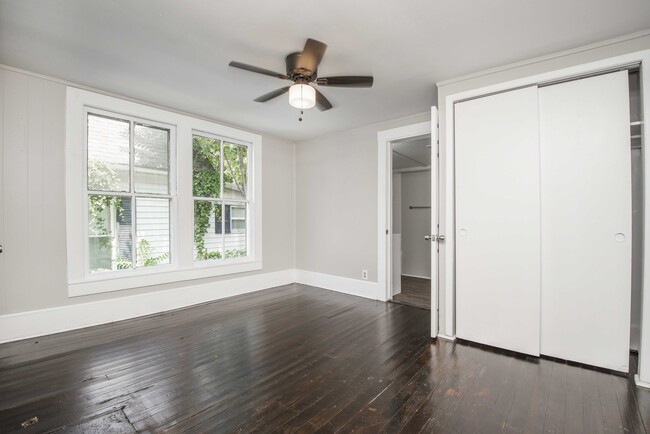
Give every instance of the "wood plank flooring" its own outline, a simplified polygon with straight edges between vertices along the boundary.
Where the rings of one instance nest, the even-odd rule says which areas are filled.
[[[431,310],[431,281],[428,279],[419,278],[407,276],[401,276],[401,292],[393,296],[393,302],[421,308]]]
[[[429,339],[429,311],[398,304],[377,302],[302,285],[294,284],[145,318],[140,318],[46,337],[0,345],[0,433],[71,432],[75,433],[192,432],[351,432],[530,433],[553,432],[578,433],[646,433],[650,425],[650,391],[636,388],[631,379],[553,361],[513,355],[468,344]],[[31,419],[34,423],[22,429],[21,424]]]

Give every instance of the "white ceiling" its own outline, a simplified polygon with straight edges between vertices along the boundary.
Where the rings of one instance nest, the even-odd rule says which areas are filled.
[[[397,170],[409,168],[422,167],[426,167],[431,165],[431,137],[429,133],[427,135],[403,139],[398,141],[392,142],[392,150],[393,170]]]
[[[99,1],[77,0],[0,0],[0,63],[115,92],[290,139],[298,140],[427,111],[435,100],[435,83],[460,75],[642,30],[650,25],[650,1],[646,0],[452,0],[382,0],[331,0],[318,5],[305,2],[178,0],[121,0]],[[375,86],[369,89],[320,88],[335,106],[329,112],[306,111],[303,122],[298,122],[298,113],[284,96],[265,104],[255,103],[253,98],[285,85],[284,81],[227,67],[231,59],[284,73],[284,58],[289,52],[300,51],[309,36],[330,45],[319,70],[319,75],[375,75]]]

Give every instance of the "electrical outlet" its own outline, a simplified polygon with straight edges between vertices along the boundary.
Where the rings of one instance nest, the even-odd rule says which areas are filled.
[[[362,270],[362,278],[363,280],[367,280],[368,278],[368,271],[366,270]]]

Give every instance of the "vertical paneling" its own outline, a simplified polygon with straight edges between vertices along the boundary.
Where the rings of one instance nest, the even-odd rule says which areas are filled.
[[[29,263],[24,260],[29,257],[29,247],[25,240],[25,236],[29,228],[26,217],[29,211],[27,199],[28,189],[28,175],[27,171],[28,159],[27,149],[28,129],[28,109],[29,105],[28,96],[29,78],[6,70],[4,84],[4,175],[4,179],[9,182],[4,183],[4,225],[5,229],[4,240],[5,285],[6,299],[2,301],[10,303],[20,290],[25,289],[30,274]]]
[[[4,249],[0,263],[2,268],[2,302],[0,306],[0,314],[5,313],[6,306],[21,306],[23,311],[46,307],[65,297],[65,226],[64,167],[63,160],[65,89],[62,85],[10,71],[3,71],[2,154],[2,200],[3,232],[1,239]]]
[[[4,80],[5,74],[4,70],[0,69],[0,245],[4,244],[4,190],[6,183],[4,177],[4,94]],[[5,288],[6,290],[6,276],[4,255],[0,254],[0,289]],[[0,306],[4,304],[5,291],[0,291]]]

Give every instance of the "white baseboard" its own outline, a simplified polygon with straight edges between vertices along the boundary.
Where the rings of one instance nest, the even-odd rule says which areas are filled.
[[[56,333],[148,315],[260,290],[288,284],[296,282],[296,270],[291,269],[277,272],[236,278],[210,283],[105,300],[5,315],[0,316],[0,343]]]
[[[0,343],[8,342],[83,328],[163,312],[229,297],[297,282],[343,293],[377,300],[378,283],[300,270],[291,269],[276,272],[236,278],[200,285],[189,285],[181,288],[97,301],[5,315],[0,315]]]
[[[650,389],[650,383],[641,380],[638,374],[634,374],[636,375],[634,377],[636,386]]]
[[[402,276],[407,277],[419,278],[420,279],[431,280],[431,278],[429,275],[428,277],[426,276],[415,275],[402,273]]]
[[[348,294],[378,300],[378,286],[377,282],[372,282],[361,280],[342,277],[303,270],[296,270],[296,281],[299,283],[322,288]]]
[[[456,340],[456,336],[450,336],[443,334],[439,333],[437,337],[443,339],[443,340],[454,341]]]

